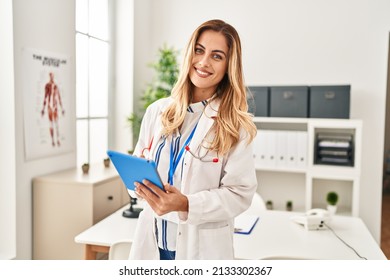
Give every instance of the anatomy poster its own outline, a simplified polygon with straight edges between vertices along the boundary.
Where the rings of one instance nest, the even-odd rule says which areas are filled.
[[[27,48],[23,50],[23,78],[24,134],[25,154],[26,160],[35,159],[74,151],[75,139],[72,130],[72,119],[70,115],[71,97],[70,61],[69,56],[49,53],[44,51],[35,50]]]

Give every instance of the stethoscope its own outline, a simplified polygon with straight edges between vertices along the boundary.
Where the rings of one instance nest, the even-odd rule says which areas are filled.
[[[183,149],[191,154],[194,158],[199,160],[203,162],[208,162],[217,163],[219,162],[219,158],[217,157],[215,157],[211,159],[206,159],[205,157],[207,156],[208,152],[208,151],[202,156],[198,156],[193,153],[190,149],[189,145],[188,145],[191,140],[194,133],[196,129],[197,125],[198,124],[196,124],[191,133],[189,137],[184,145]],[[145,152],[149,152],[150,153],[154,138],[153,136],[149,144],[149,146],[142,149],[141,154],[142,157],[146,157]],[[199,150],[200,146],[199,146],[197,150]],[[175,169],[177,168],[172,168]]]
[[[219,159],[218,158],[206,159],[205,160],[205,156],[208,154],[206,152],[206,154],[202,156],[197,156],[191,151],[189,146],[187,145],[186,144],[185,149],[186,151],[190,153],[193,157],[203,162],[209,162],[218,163],[219,161]]]
[[[147,158],[150,153],[154,138],[153,136],[149,144],[149,146],[142,149],[141,152],[141,157]]]
[[[208,151],[205,155],[201,156],[198,156],[193,153],[188,145],[186,145],[185,148],[186,151],[190,153],[193,157],[203,162],[210,162],[217,163],[219,162],[219,158],[216,157],[211,159],[205,159],[206,155],[207,157]],[[149,146],[142,149],[141,153],[141,157],[145,157],[146,158],[148,153],[150,153],[151,148],[153,141],[153,137],[149,144]],[[147,154],[145,153],[148,152]]]

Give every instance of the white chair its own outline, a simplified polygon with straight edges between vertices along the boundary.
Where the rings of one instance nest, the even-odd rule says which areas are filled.
[[[111,260],[128,260],[132,243],[130,240],[120,240],[111,245],[109,250],[108,259]]]
[[[265,203],[261,196],[256,192],[253,197],[252,202],[249,208],[244,212],[240,215],[245,214],[258,214],[262,212],[267,210]]]

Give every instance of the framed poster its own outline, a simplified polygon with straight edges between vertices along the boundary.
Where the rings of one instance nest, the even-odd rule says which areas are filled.
[[[25,157],[28,160],[51,156],[63,153],[71,152],[75,150],[75,134],[72,130],[72,119],[70,115],[71,101],[73,99],[71,95],[70,62],[69,56],[59,54],[55,54],[40,50],[36,50],[25,48],[23,52],[23,106]]]

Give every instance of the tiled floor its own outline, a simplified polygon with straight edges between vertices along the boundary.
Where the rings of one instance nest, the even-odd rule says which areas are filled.
[[[390,192],[387,192],[383,194],[382,205],[382,213],[381,232],[381,248],[384,253],[389,260],[390,258]]]

